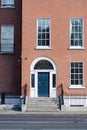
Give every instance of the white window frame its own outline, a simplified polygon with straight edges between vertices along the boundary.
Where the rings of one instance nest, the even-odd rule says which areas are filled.
[[[1,25],[1,42],[0,49],[0,53],[14,53],[14,25]],[[2,44],[3,46],[3,41],[7,39],[7,36],[6,38],[4,37],[3,39],[3,27],[12,27],[13,31],[12,29],[12,38],[8,37],[11,39],[12,39],[12,43],[10,43],[10,46],[12,49],[10,51],[8,47],[7,46],[7,50],[4,50]],[[6,47],[9,43],[6,43],[5,41],[4,45],[7,44]],[[8,38],[8,40],[9,40],[9,39]]]
[[[70,18],[70,45],[69,49],[77,49],[75,50],[81,49],[85,49],[84,46],[84,18]],[[72,28],[71,20],[74,19],[82,19],[82,35],[83,33],[82,38],[82,46],[72,46],[71,43],[71,26]]]
[[[11,1],[13,2],[9,3],[8,0],[2,0],[1,5],[2,8],[14,8],[15,7],[14,0]]]
[[[84,62],[80,61],[74,61],[76,62],[73,61],[71,62],[70,63],[70,84],[69,88],[77,88],[75,89],[83,88],[81,89],[85,88],[84,85]],[[77,84],[73,85],[71,83],[71,63],[82,63],[83,65],[83,69],[82,67],[83,71],[83,84],[81,85],[75,85]]]
[[[37,27],[36,38],[36,49],[51,49],[51,19],[49,18],[37,18],[37,22],[36,20],[37,24],[36,22]],[[50,35],[49,42],[49,46],[39,46],[38,43],[38,20],[41,19],[49,19],[50,21],[50,26],[49,37]]]

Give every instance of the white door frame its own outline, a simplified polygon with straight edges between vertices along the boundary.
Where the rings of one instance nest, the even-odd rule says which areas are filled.
[[[53,88],[52,85],[52,75],[55,74],[56,74],[56,67],[54,62],[50,59],[46,57],[40,57],[36,59],[32,62],[30,69],[30,82],[31,80],[31,74],[34,74],[35,76],[35,86],[33,89],[31,86],[31,81],[30,84],[30,97],[38,97],[38,72],[49,72],[49,78],[50,76],[49,82],[50,80],[49,87],[49,97],[56,97],[56,88]],[[54,69],[45,69],[47,70],[43,69],[45,70],[41,69],[40,70],[38,69],[34,69],[35,64],[39,61],[41,60],[46,60],[50,62],[53,66]]]

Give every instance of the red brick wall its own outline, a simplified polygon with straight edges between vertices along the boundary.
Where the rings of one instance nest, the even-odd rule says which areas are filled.
[[[0,35],[1,33],[1,25],[4,24],[8,25],[10,24],[14,25],[14,42],[15,46],[14,50],[14,54],[4,54],[0,53],[0,93],[3,92],[4,92],[9,95],[20,95],[21,85],[21,64],[20,60],[21,54],[21,0],[15,0],[15,8],[0,8]],[[1,5],[1,0],[0,1],[0,7]],[[0,36],[1,38],[1,34]]]
[[[23,5],[22,12],[23,10],[22,19],[22,29],[23,27],[22,34],[22,88],[26,82],[28,85],[28,89],[27,87],[28,93],[29,96],[30,79],[29,74],[30,76],[30,66],[33,60],[39,57],[44,56],[51,58],[54,62],[55,61],[57,69],[57,85],[60,85],[62,82],[64,89],[64,93],[65,95],[72,94],[86,94],[87,90],[87,43],[87,9],[86,11],[87,5],[87,0],[25,0],[27,1],[23,0]],[[39,18],[50,18],[51,20],[51,45],[52,49],[50,50],[37,50],[36,47],[36,19]],[[84,18],[84,45],[85,49],[83,50],[69,50],[70,44],[69,40],[70,34],[69,36],[70,32],[69,26],[70,18]],[[72,61],[80,61],[84,62],[84,85],[85,89],[69,89],[70,83],[70,62],[74,62]]]

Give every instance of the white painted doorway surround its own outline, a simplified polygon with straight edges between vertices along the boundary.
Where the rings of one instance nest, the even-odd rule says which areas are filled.
[[[38,73],[41,72],[48,72],[49,74],[49,97],[56,97],[56,85],[57,87],[56,78],[56,74],[57,76],[56,71],[56,66],[54,62],[50,58],[46,57],[38,57],[40,58],[36,58],[32,63],[30,67],[30,97],[39,97],[38,92]]]

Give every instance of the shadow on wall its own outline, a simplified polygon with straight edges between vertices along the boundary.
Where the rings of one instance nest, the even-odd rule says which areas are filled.
[[[26,82],[23,88],[24,96],[24,104],[26,104],[26,99],[27,89],[27,85]]]
[[[5,93],[3,91],[1,94],[1,104],[5,104]]]

